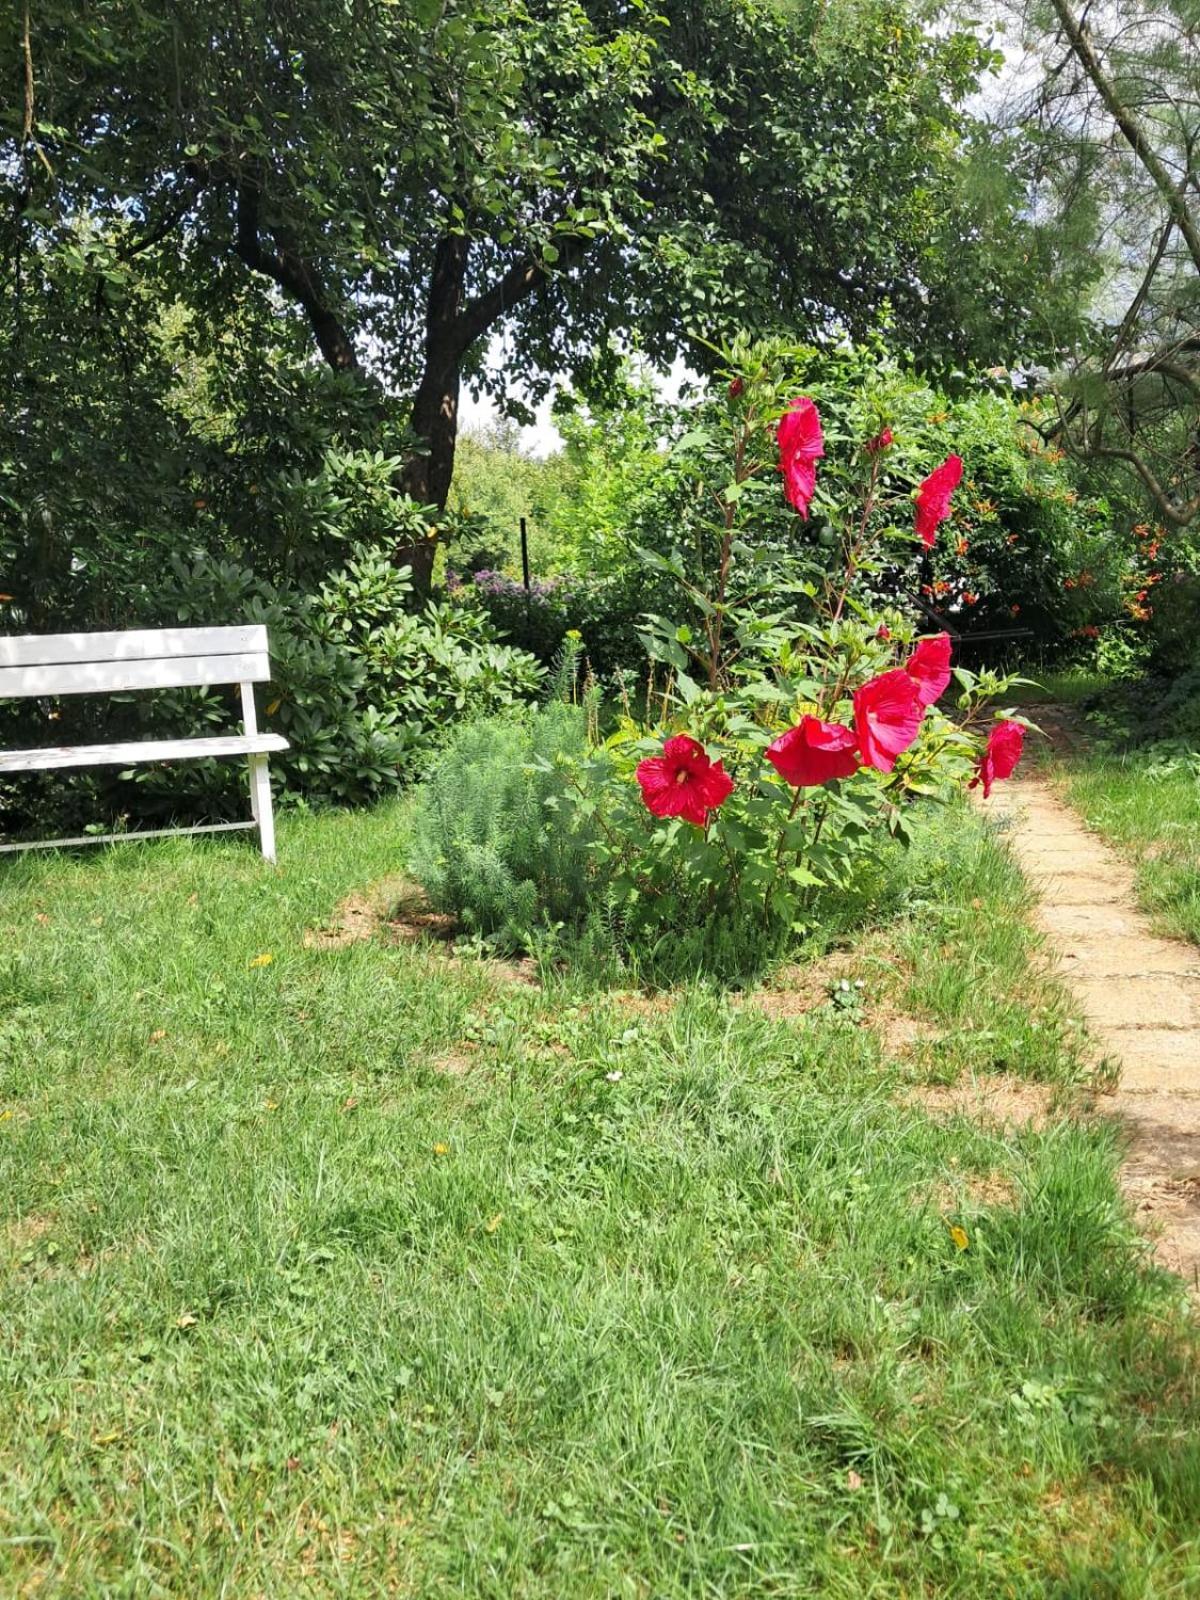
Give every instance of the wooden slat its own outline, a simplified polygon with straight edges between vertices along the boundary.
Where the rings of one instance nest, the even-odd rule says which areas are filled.
[[[207,656],[267,653],[268,647],[267,628],[261,624],[223,627],[179,628],[25,636],[0,637],[0,668],[167,658],[178,656]]]
[[[27,850],[60,848],[105,843],[123,843],[186,835],[251,830],[258,826],[254,820],[168,829],[141,830],[125,833],[77,836],[52,840],[0,844],[0,853],[15,853]]]
[[[0,668],[0,698],[119,692],[129,690],[266,681],[270,675],[270,661],[265,653],[229,655],[204,655],[154,659],[86,662]]]
[[[253,736],[237,735],[181,739],[138,741],[105,745],[76,746],[0,752],[0,772],[31,771],[102,765],[135,765],[149,762],[274,753],[289,748],[286,738],[275,734],[258,734]]]

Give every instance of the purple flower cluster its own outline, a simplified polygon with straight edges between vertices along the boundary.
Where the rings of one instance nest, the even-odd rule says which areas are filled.
[[[481,569],[472,575],[475,587],[487,595],[509,599],[523,599],[527,593],[521,582],[491,569]],[[572,586],[568,578],[561,577],[532,581],[528,596],[535,600],[547,600],[553,597],[565,597]]]

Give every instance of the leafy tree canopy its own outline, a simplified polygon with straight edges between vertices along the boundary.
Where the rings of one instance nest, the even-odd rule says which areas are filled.
[[[49,0],[0,20],[0,49],[25,88],[0,108],[0,168],[9,191],[2,224],[13,327],[31,254],[55,250],[79,257],[76,315],[101,304],[111,316],[134,282],[152,268],[160,288],[221,328],[250,285],[276,313],[298,321],[327,364],[359,385],[384,414],[391,395],[411,397],[405,488],[418,499],[443,505],[453,468],[458,396],[463,379],[503,396],[517,374],[537,393],[558,372],[598,383],[611,369],[611,336],[635,337],[656,361],[743,327],[821,338],[890,321],[896,338],[934,366],[997,353],[1023,334],[1023,305],[1042,245],[1033,227],[1016,221],[1003,141],[981,137],[961,108],[993,57],[968,30],[931,30],[901,1],[610,0],[234,0],[217,8],[197,0]],[[503,362],[488,366],[496,331],[504,328]]]

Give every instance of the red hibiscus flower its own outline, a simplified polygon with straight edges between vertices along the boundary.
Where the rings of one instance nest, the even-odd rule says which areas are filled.
[[[845,726],[823,722],[817,717],[805,715],[798,724],[777,738],[766,750],[766,757],[787,782],[796,787],[818,786],[835,779],[851,776],[858,769],[857,742],[854,732]]]
[[[978,772],[968,787],[973,788],[982,782],[984,799],[989,798],[993,783],[1010,777],[1022,755],[1025,732],[1023,725],[1011,720],[997,722],[990,732],[986,749],[980,760]]]
[[[784,475],[785,497],[806,521],[810,502],[815,491],[816,461],[824,455],[823,439],[819,415],[814,403],[809,397],[800,397],[792,401],[778,424],[777,441],[780,453],[780,468]]]
[[[911,746],[917,736],[924,710],[917,682],[904,670],[898,668],[882,674],[856,690],[853,697],[855,728],[863,762],[885,773],[892,771],[897,757]]]
[[[952,647],[949,635],[944,632],[936,636],[919,639],[903,670],[916,682],[922,706],[927,706],[936,702],[948,685],[951,677],[950,664]]]
[[[866,452],[871,455],[876,455],[890,447],[894,441],[894,436],[891,428],[885,427],[881,432],[868,441],[865,446]]]
[[[917,493],[915,527],[926,547],[933,547],[937,528],[949,513],[951,496],[962,480],[963,462],[959,455],[951,455],[922,482]]]
[[[688,735],[677,735],[665,741],[661,757],[646,759],[637,766],[636,774],[646,806],[658,818],[680,817],[700,828],[706,825],[709,811],[719,809],[735,787],[720,761],[712,762],[701,744]]]

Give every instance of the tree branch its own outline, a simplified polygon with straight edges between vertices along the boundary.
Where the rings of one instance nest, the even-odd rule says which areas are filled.
[[[175,230],[194,205],[205,185],[206,180],[201,179],[163,221],[140,239],[118,251],[118,259],[125,261],[132,259],[159,243]]]
[[[1160,231],[1158,242],[1138,290],[1127,309],[1104,363],[1105,374],[1109,373],[1133,331],[1134,325],[1149,292],[1163,258],[1175,224],[1173,216],[1168,218]]]
[[[1187,502],[1180,502],[1169,496],[1152,470],[1137,452],[1126,448],[1085,445],[1083,453],[1095,459],[1120,460],[1133,467],[1156,504],[1165,521],[1177,528],[1188,527],[1200,514],[1200,493]]]
[[[468,302],[461,310],[457,323],[462,340],[462,353],[502,316],[550,281],[550,274],[541,263],[526,257],[512,265],[492,286]],[[559,267],[564,270],[576,264],[585,254],[589,241],[568,236],[560,247]]]
[[[1184,201],[1184,185],[1178,185],[1152,146],[1145,130],[1133,111],[1125,105],[1095,52],[1085,20],[1074,16],[1068,0],[1051,0],[1055,12],[1077,58],[1126,141],[1158,190],[1187,245],[1196,269],[1200,274],[1200,229]]]
[[[351,339],[338,318],[327,304],[322,286],[314,270],[299,253],[283,228],[277,225],[271,231],[278,248],[273,250],[264,247],[260,232],[260,188],[255,178],[244,176],[238,179],[236,191],[236,254],[250,269],[268,277],[299,303],[307,315],[322,355],[333,370],[360,373],[362,369]]]
[[[1165,354],[1130,361],[1108,371],[1105,375],[1110,381],[1130,382],[1139,377],[1158,373],[1187,387],[1200,399],[1200,374]]]

